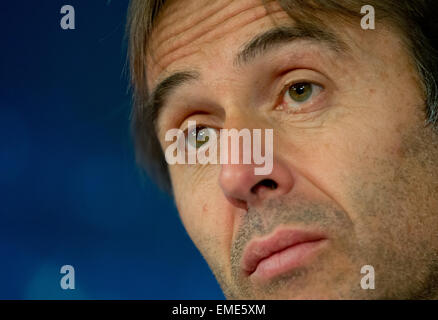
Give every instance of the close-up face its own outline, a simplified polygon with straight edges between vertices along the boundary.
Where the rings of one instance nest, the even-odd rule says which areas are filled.
[[[294,21],[275,0],[264,5],[261,0],[173,0],[165,3],[151,33],[147,58],[148,89],[152,92],[160,82],[176,73],[183,79],[168,92],[156,120],[157,134],[163,153],[172,142],[165,139],[167,130],[178,128],[187,133],[188,122],[193,120],[202,132],[218,132],[222,129],[272,129],[272,171],[258,176],[254,170],[260,164],[222,163],[168,165],[176,205],[187,232],[208,263],[228,299],[344,299],[431,298],[437,296],[438,274],[438,139],[432,127],[425,125],[425,96],[422,81],[401,32],[389,24],[378,22],[374,30],[363,30],[359,18],[346,19],[329,13],[311,21]],[[363,266],[372,266],[375,273],[375,288],[366,290],[361,284]],[[210,138],[205,144],[220,143]]]

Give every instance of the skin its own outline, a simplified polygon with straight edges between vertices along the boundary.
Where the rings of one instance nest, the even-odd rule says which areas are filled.
[[[164,151],[169,144],[163,137],[170,128],[184,128],[189,120],[217,129],[274,128],[274,165],[272,173],[266,176],[254,176],[254,165],[173,165],[169,167],[177,207],[184,225],[195,244],[209,264],[228,299],[366,299],[397,298],[434,298],[437,294],[438,266],[437,207],[438,155],[437,138],[431,127],[424,127],[424,99],[421,83],[411,60],[396,31],[381,23],[374,32],[360,29],[360,21],[343,25],[335,19],[327,19],[327,24],[349,47],[348,52],[335,53],[322,44],[302,40],[279,48],[242,67],[233,66],[233,60],[240,47],[254,36],[276,24],[294,23],[280,7],[273,5],[274,13],[267,13],[259,0],[225,1],[180,0],[167,2],[151,36],[148,60],[149,89],[173,72],[190,68],[201,73],[201,79],[186,84],[169,97],[158,118],[158,135]],[[301,266],[266,282],[254,282],[240,271],[242,252],[250,240],[266,238],[280,228],[290,228],[323,232],[329,239],[314,257]],[[280,91],[288,84],[303,80],[320,84],[324,90],[304,104],[302,113],[292,113],[278,107]],[[371,264],[375,270],[375,290],[361,290],[361,268]],[[274,190],[261,186],[252,192],[252,188],[264,179],[272,179],[279,186]]]

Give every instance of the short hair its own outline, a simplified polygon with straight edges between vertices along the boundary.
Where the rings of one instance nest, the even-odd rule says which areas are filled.
[[[421,80],[425,99],[424,104],[426,116],[425,125],[432,125],[435,130],[438,126],[438,91],[437,87],[438,75],[438,22],[436,17],[438,13],[436,0],[276,0],[294,21],[321,21],[322,17],[331,16],[347,20],[357,17],[362,17],[360,12],[363,5],[372,5],[375,9],[377,22],[383,22],[395,28],[416,67]],[[157,136],[155,121],[157,116],[152,108],[148,108],[152,101],[147,87],[146,56],[148,49],[149,38],[158,15],[162,10],[166,0],[130,0],[127,23],[128,51],[133,99],[131,126],[135,145],[137,162],[162,189],[171,194],[172,190],[168,168],[164,155]],[[261,0],[266,7],[268,0]]]

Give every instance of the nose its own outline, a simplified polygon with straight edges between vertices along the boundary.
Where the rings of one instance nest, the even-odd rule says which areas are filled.
[[[249,164],[222,164],[219,180],[220,186],[226,198],[233,206],[247,210],[251,206],[256,206],[265,200],[281,196],[290,192],[294,185],[294,180],[291,172],[287,166],[281,161],[274,157],[272,170],[269,174],[261,175],[256,175],[254,170],[257,165]]]

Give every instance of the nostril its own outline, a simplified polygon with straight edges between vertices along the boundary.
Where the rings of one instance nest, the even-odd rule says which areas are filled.
[[[278,188],[278,184],[274,181],[270,179],[264,179],[251,188],[251,193],[256,194],[258,189],[261,187],[265,187],[271,190],[274,190]]]

